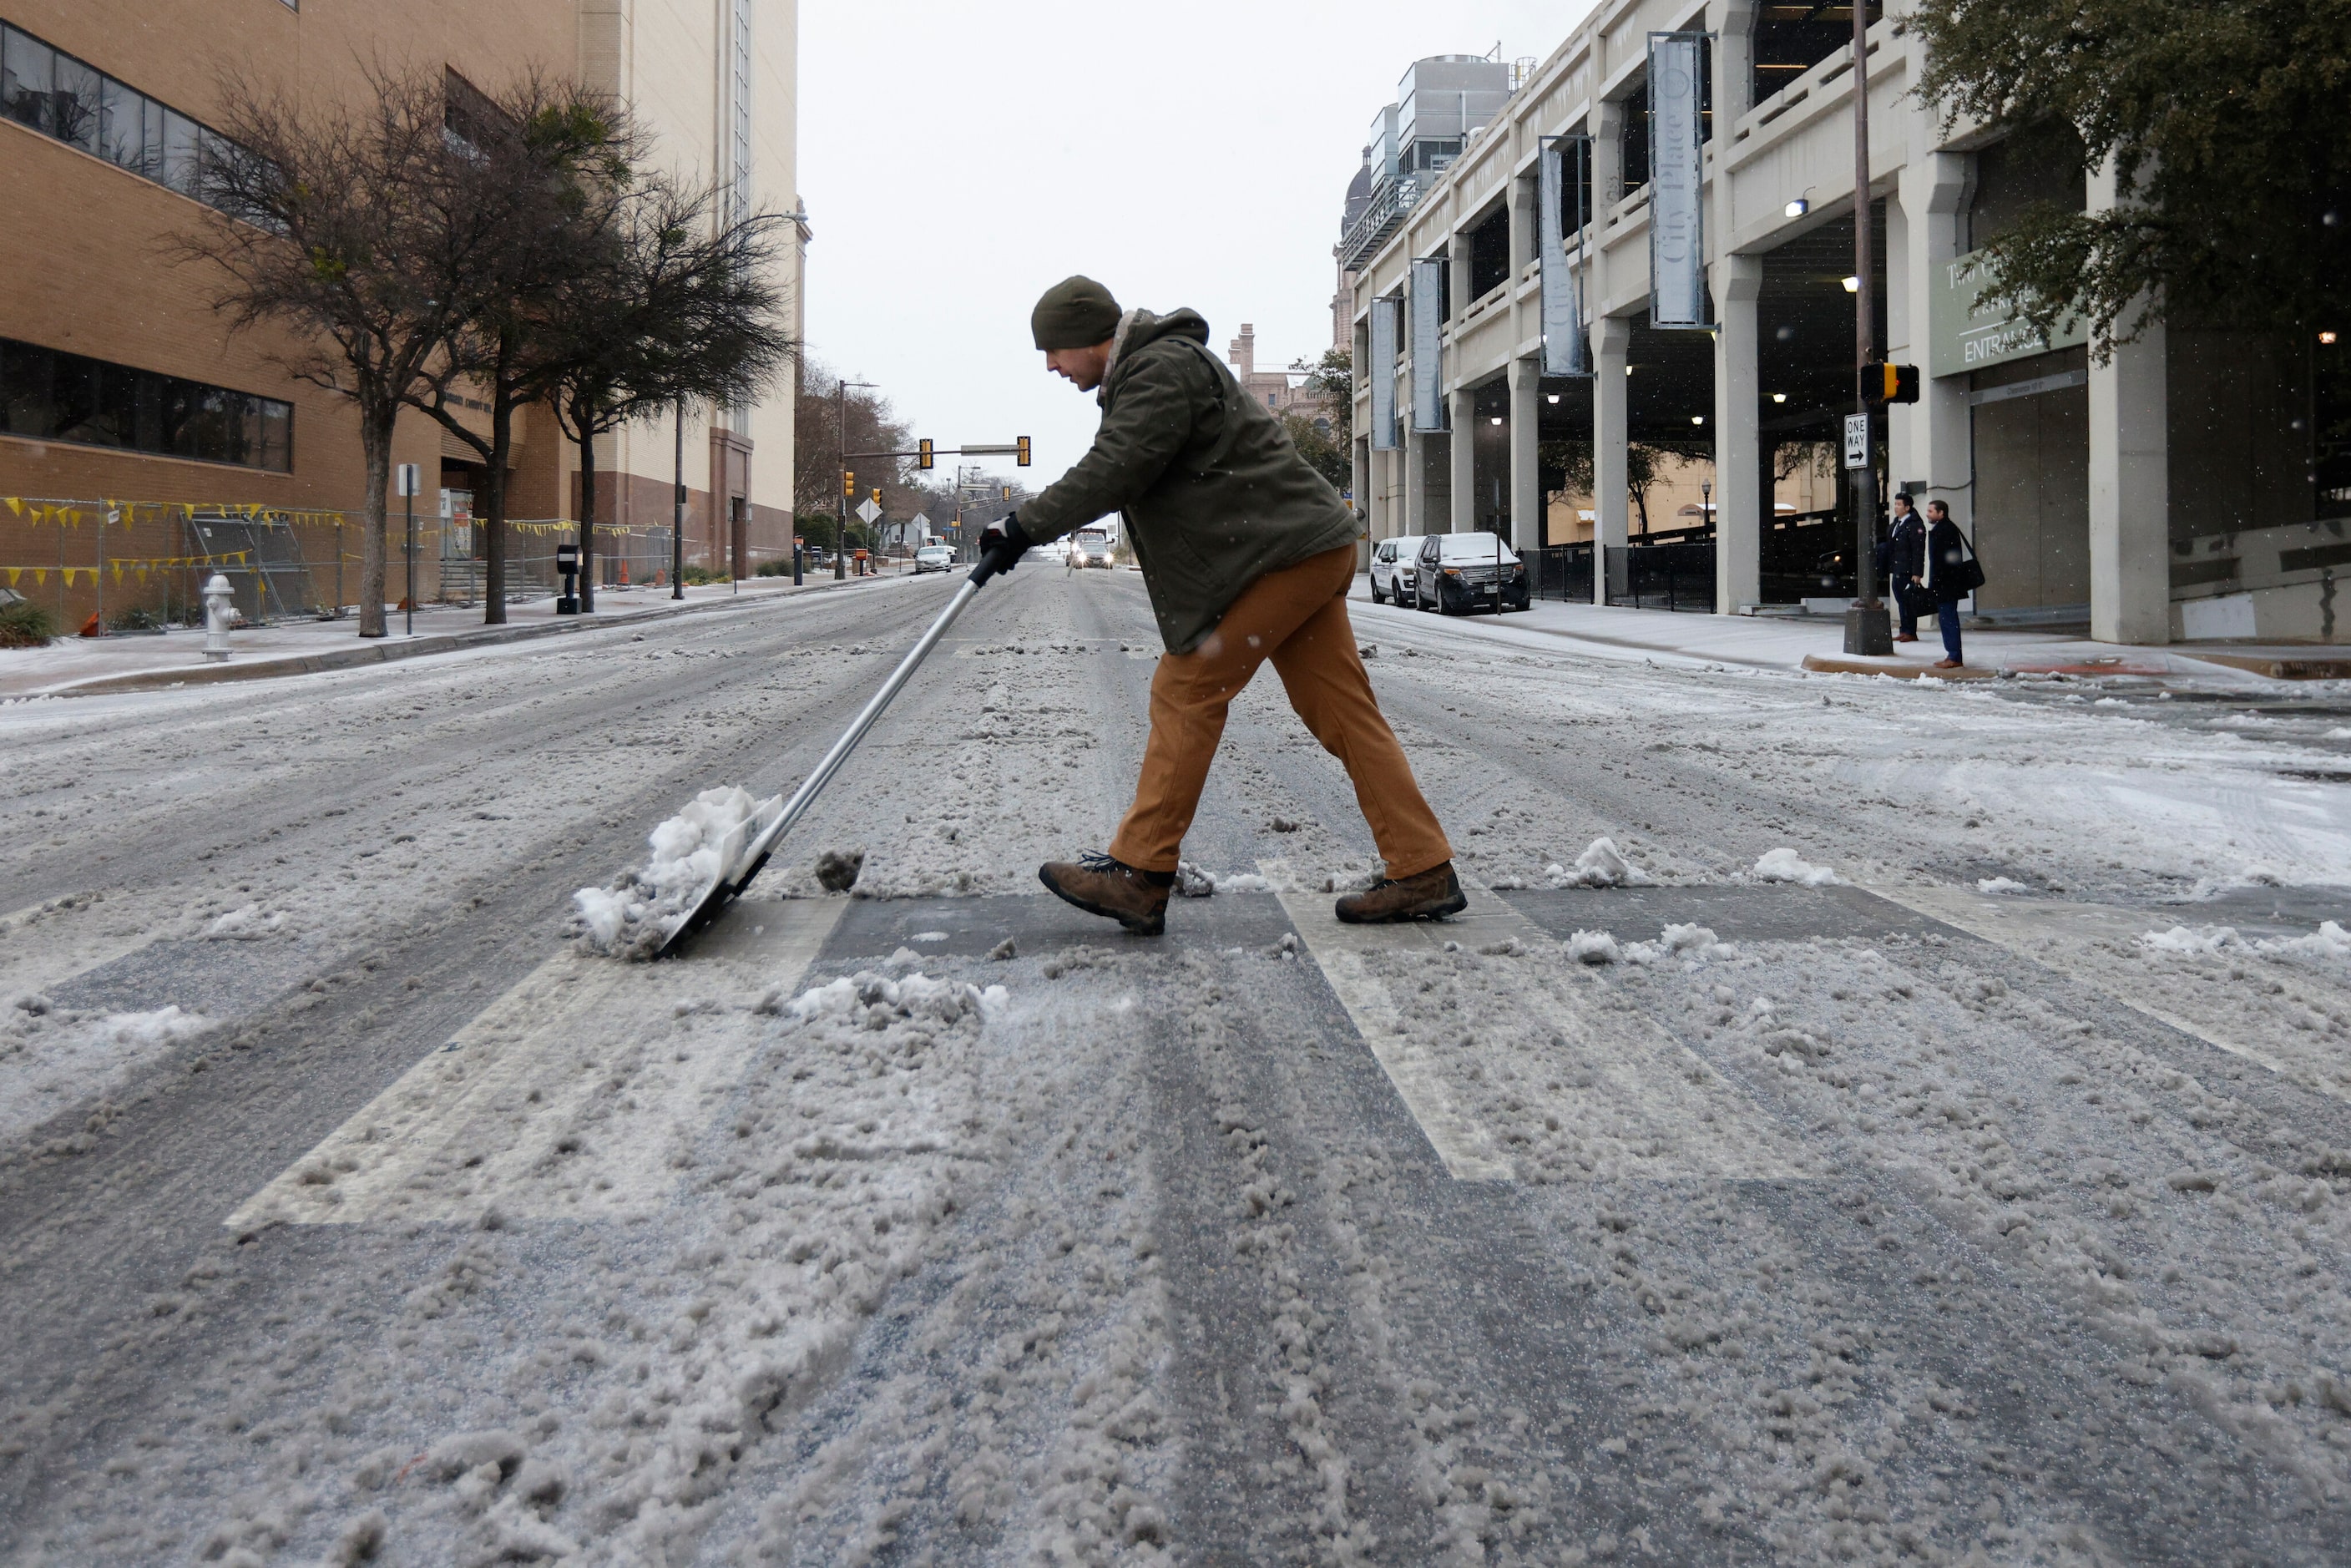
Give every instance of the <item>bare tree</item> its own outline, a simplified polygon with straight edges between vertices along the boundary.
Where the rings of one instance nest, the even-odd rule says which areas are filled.
[[[496,253],[496,214],[483,206],[464,158],[446,135],[445,89],[440,75],[398,75],[372,70],[369,98],[303,99],[233,78],[225,86],[218,126],[229,144],[204,168],[204,193],[215,210],[171,246],[179,259],[206,263],[221,275],[213,303],[238,332],[279,324],[304,346],[277,357],[291,375],[348,399],[359,413],[366,479],[360,591],[361,637],[384,636],[385,521],[392,434],[401,405],[430,382],[452,338],[481,295],[482,276]]]
[[[625,181],[611,171],[595,200],[609,203],[603,219],[580,233],[579,264],[534,318],[534,343],[548,368],[538,383],[581,455],[581,607],[594,609],[592,566],[597,494],[594,439],[668,407],[691,402],[720,407],[747,403],[772,384],[798,351],[775,275],[785,217],[768,212],[726,215],[723,186],[686,187],[663,175],[630,171]]]
[[[470,286],[475,292],[430,379],[405,399],[481,457],[485,472],[476,515],[486,528],[486,623],[507,620],[507,487],[515,413],[543,396],[566,349],[560,335],[543,330],[543,321],[583,275],[593,271],[614,227],[614,192],[624,192],[645,140],[632,117],[610,93],[535,75],[494,101],[451,72],[446,78],[450,139],[462,155],[453,167],[469,206],[495,215],[495,222],[473,225],[495,235],[486,254],[468,258],[469,277],[448,279],[453,294]],[[460,388],[472,388],[487,406],[489,433],[476,432],[456,411],[468,401]]]
[[[830,516],[835,511],[841,478],[838,465],[840,453],[900,452],[914,448],[915,437],[882,391],[852,385],[841,392],[845,376],[814,360],[804,360],[795,410],[795,453],[806,455],[796,463],[795,513]],[[855,468],[860,494],[877,486],[883,490],[882,507],[893,517],[909,517],[926,503],[912,459],[860,459]]]

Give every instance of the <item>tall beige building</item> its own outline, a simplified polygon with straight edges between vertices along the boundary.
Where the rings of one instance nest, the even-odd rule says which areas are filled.
[[[797,0],[580,0],[579,68],[585,80],[609,88],[634,105],[673,167],[689,177],[723,181],[733,210],[795,214],[782,285],[791,301],[795,338],[805,321],[800,287],[809,227],[797,189]],[[666,524],[681,445],[688,500],[686,560],[743,575],[790,550],[794,472],[793,386],[789,378],[748,408],[687,411],[681,433],[675,418],[618,432],[599,449],[600,465],[619,477],[601,507],[601,521],[643,527]]]

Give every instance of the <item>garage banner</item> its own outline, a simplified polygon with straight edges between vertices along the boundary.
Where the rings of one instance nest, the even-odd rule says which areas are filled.
[[[1401,301],[1391,296],[1373,299],[1369,318],[1369,351],[1366,373],[1371,402],[1371,441],[1374,450],[1394,450],[1401,445],[1396,401],[1396,362],[1399,348],[1399,322]]]
[[[1704,33],[1653,33],[1648,35],[1649,175],[1650,326],[1661,329],[1698,329],[1711,326],[1704,276],[1702,199]]]
[[[1583,322],[1582,279],[1582,241],[1589,215],[1584,211],[1590,139],[1584,135],[1571,135],[1544,139],[1538,173],[1539,246],[1542,340],[1541,373],[1548,376],[1583,376],[1591,374]],[[1569,224],[1566,204],[1573,202],[1573,228],[1579,244],[1577,263],[1571,267],[1564,250]]]
[[[1445,279],[1449,262],[1443,258],[1416,258],[1411,266],[1409,298],[1411,336],[1412,427],[1416,433],[1441,433],[1448,429],[1441,374]]]

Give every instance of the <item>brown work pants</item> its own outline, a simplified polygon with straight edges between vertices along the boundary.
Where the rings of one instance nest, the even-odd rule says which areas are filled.
[[[1151,726],[1135,800],[1108,851],[1116,860],[1145,871],[1173,873],[1221,737],[1230,702],[1270,657],[1296,711],[1320,743],[1344,764],[1390,878],[1405,878],[1449,861],[1452,851],[1376,701],[1353,636],[1344,601],[1354,576],[1354,546],[1345,545],[1261,577],[1241,593],[1208,637],[1190,653],[1162,654],[1151,687]]]

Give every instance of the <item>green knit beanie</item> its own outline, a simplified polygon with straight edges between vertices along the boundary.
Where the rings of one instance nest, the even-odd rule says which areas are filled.
[[[1116,331],[1122,310],[1104,286],[1082,276],[1072,276],[1046,291],[1032,311],[1032,335],[1039,350],[1086,348],[1109,340]]]

